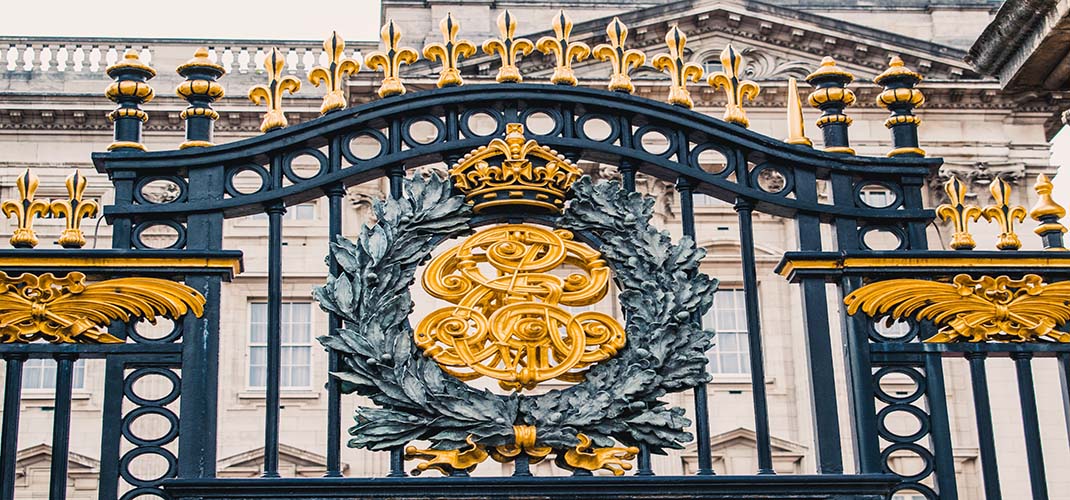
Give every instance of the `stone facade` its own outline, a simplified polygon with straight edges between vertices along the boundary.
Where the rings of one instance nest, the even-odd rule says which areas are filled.
[[[988,1],[889,0],[878,2],[803,0],[766,4],[741,0],[703,0],[686,2],[564,1],[524,2],[383,0],[383,17],[396,19],[413,47],[439,39],[437,23],[448,10],[461,22],[461,35],[477,42],[495,34],[494,18],[507,7],[521,20],[520,31],[533,40],[547,32],[552,14],[563,7],[577,23],[573,36],[592,45],[603,42],[607,19],[618,14],[631,28],[630,43],[650,56],[664,50],[664,33],[675,23],[689,35],[690,60],[711,64],[727,42],[744,52],[748,77],[762,84],[762,95],[747,108],[752,130],[775,137],[786,137],[786,78],[806,76],[828,54],[856,76],[851,140],[859,155],[884,155],[892,145],[883,123],[888,113],[873,103],[879,88],[871,81],[895,54],[927,77],[920,87],[927,98],[919,134],[928,155],[946,158],[926,195],[928,207],[943,202],[937,182],[952,174],[969,181],[979,203],[989,202],[987,186],[997,175],[1014,182],[1016,202],[1030,207],[1036,199],[1030,188],[1038,173],[1053,174],[1048,141],[1058,127],[1059,103],[1039,94],[1005,94],[997,80],[980,75],[964,62],[965,49],[984,28],[998,4]],[[231,72],[221,80],[228,94],[217,106],[216,143],[225,143],[256,135],[261,112],[244,98],[247,89],[264,78],[253,66],[274,41],[39,40],[0,38],[0,105],[0,198],[15,197],[14,178],[27,166],[42,178],[40,197],[62,196],[62,179],[74,168],[91,173],[90,152],[103,150],[111,140],[102,69],[128,47],[144,50],[161,75],[151,82],[159,97],[147,106],[146,146],[151,150],[173,149],[182,141],[181,100],[171,92],[181,79],[171,70],[204,44]],[[815,472],[811,406],[799,291],[772,272],[783,253],[796,247],[793,221],[756,213],[755,231],[774,462],[779,473]],[[266,299],[266,219],[246,217],[227,222],[225,248],[244,250],[245,272],[223,288],[219,409],[219,476],[257,476],[262,462],[264,391],[254,387],[254,304]],[[327,358],[312,338],[327,332],[327,316],[311,304],[307,326],[308,367],[294,387],[284,389],[281,428],[283,475],[318,476],[324,470]],[[756,470],[750,379],[743,369],[721,366],[708,387],[715,467],[718,474],[752,474]],[[284,229],[284,297],[289,302],[310,303],[309,291],[326,278],[327,203],[323,198],[289,210]],[[90,498],[100,439],[104,368],[102,360],[87,360],[82,387],[75,390],[69,498]],[[698,243],[709,251],[705,268],[727,291],[741,286],[737,217],[729,203],[700,196],[696,208]],[[1016,499],[1027,490],[1020,421],[1015,405],[999,404],[1016,399],[1011,363],[997,360],[989,373],[1005,492]],[[47,488],[47,456],[51,432],[51,392],[46,388],[26,391],[20,435],[19,498],[38,498]],[[966,362],[945,361],[960,499],[980,499],[978,454]],[[1037,363],[1038,395],[1050,470],[1069,465],[1055,363]],[[369,200],[384,195],[384,183],[352,186],[343,216],[345,236],[354,237],[368,215]],[[647,179],[639,187],[658,198],[658,220],[676,236],[681,235],[673,186]],[[346,475],[384,476],[388,468],[385,455],[347,449],[342,452]],[[317,117],[321,93],[306,83],[303,91],[284,100],[290,124]],[[319,56],[319,43],[278,43],[285,48],[290,71],[302,76]],[[653,459],[659,474],[690,473],[696,469],[694,447]],[[637,95],[660,100],[667,94],[667,78],[646,66],[636,72]],[[362,71],[348,82],[347,95],[352,105],[375,99],[376,75]],[[492,82],[494,59],[481,54],[461,64],[467,82]],[[520,67],[527,81],[545,82],[553,70],[551,59],[535,54],[524,59]],[[697,111],[720,116],[724,96],[704,85],[693,86]],[[405,71],[410,90],[432,88],[436,71],[423,60]],[[574,65],[582,85],[603,86],[608,73],[603,63],[587,61]],[[93,174],[87,195],[107,203],[112,195],[106,177]],[[50,219],[36,223],[43,247],[52,245],[63,226]],[[840,403],[847,469],[853,469],[845,388]],[[91,246],[109,247],[110,227],[86,223]],[[948,226],[935,223],[929,230],[933,247],[945,247],[951,235]],[[978,248],[994,248],[997,231],[981,223],[977,227]],[[584,169],[597,177],[614,177],[614,168],[582,160]],[[821,148],[814,109],[806,109],[807,132]],[[1020,230],[1027,248],[1041,248],[1028,220]],[[884,379],[888,391],[913,391],[909,379]],[[1070,476],[1049,475],[1052,492],[1070,489]],[[893,468],[903,473],[918,465],[909,456],[893,457]],[[509,473],[511,467],[489,462],[480,467],[479,474]],[[417,291],[417,317],[438,306]],[[342,414],[345,427],[358,398],[344,397]],[[539,475],[566,474],[547,463],[532,468]],[[367,53],[376,43],[356,42],[347,49]],[[6,240],[14,226],[8,220],[0,225],[0,240]],[[149,477],[161,464],[145,463],[136,467]],[[690,406],[690,393],[671,396],[678,405]],[[616,309],[611,300],[597,308],[610,314]],[[837,376],[844,388],[842,358],[838,357]],[[155,424],[145,421],[142,431],[151,435]],[[835,323],[840,313],[833,303],[830,315]]]

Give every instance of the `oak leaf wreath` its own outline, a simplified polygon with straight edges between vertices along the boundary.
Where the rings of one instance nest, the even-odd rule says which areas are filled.
[[[453,195],[451,182],[434,175],[405,181],[401,198],[377,201],[373,206],[376,222],[363,228],[356,242],[340,237],[331,246],[342,271],[312,292],[322,308],[343,318],[345,326],[318,341],[341,356],[342,368],[331,375],[338,378],[343,392],[363,395],[380,407],[358,407],[351,429],[350,447],[383,450],[417,440],[430,440],[433,449],[446,450],[467,447],[466,438],[488,447],[514,444],[514,425],[535,425],[538,444],[560,450],[578,445],[577,433],[589,436],[595,446],[614,446],[613,439],[630,446],[645,445],[653,454],[681,448],[692,439],[683,409],[670,406],[658,398],[708,382],[705,353],[714,334],[695,321],[710,308],[717,281],[698,271],[704,252],[687,236],[674,246],[668,234],[651,226],[653,199],[621,189],[619,182],[592,182],[588,176],[580,179],[571,186],[571,202],[558,221],[559,227],[592,235],[602,243],[598,248],[613,270],[626,323],[627,344],[616,356],[591,367],[582,383],[540,395],[499,395],[470,386],[448,374],[415,345],[408,317],[414,308],[409,291],[418,269],[439,242],[471,233],[472,209],[461,195]]]

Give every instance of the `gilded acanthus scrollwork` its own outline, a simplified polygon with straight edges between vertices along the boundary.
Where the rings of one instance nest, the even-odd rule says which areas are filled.
[[[88,284],[84,273],[72,272],[60,278],[48,273],[38,275],[25,273],[13,278],[0,270],[0,343],[23,343],[41,339],[54,343],[119,343],[124,342],[104,331],[112,320],[129,321],[135,318],[143,318],[155,323],[157,315],[178,318],[191,311],[197,316],[203,315],[205,299],[199,292],[183,284],[163,279],[140,277],[119,278]]]

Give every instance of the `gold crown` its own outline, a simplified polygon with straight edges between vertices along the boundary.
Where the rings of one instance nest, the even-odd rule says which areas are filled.
[[[488,144],[472,151],[466,155],[450,169],[450,175],[457,188],[466,195],[466,199],[474,205],[474,212],[479,213],[488,209],[512,205],[527,205],[557,213],[562,211],[566,194],[572,183],[583,173],[555,150],[539,145],[535,140],[525,140],[523,124],[511,123],[506,126],[506,138],[495,138]]]

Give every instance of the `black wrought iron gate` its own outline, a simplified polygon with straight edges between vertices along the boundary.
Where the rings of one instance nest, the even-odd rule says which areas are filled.
[[[181,68],[187,141],[176,151],[145,152],[139,137],[154,71],[131,55],[109,69],[116,142],[92,159],[114,184],[115,202],[103,209],[114,232],[112,250],[80,249],[79,218],[95,207],[80,198],[84,179],[72,177],[70,201],[48,206],[33,199],[37,181],[28,172],[9,211],[20,219],[13,249],[0,249],[0,348],[6,367],[0,471],[4,498],[14,498],[22,365],[30,357],[58,360],[51,499],[65,496],[72,367],[77,358],[106,359],[99,498],[180,498],[523,497],[880,498],[908,490],[929,499],[958,499],[942,362],[949,357],[966,357],[971,372],[986,499],[1001,498],[985,369],[991,358],[1010,358],[1016,366],[1032,491],[1014,497],[1048,498],[1031,367],[1034,362],[1058,362],[1065,390],[1070,371],[1068,261],[1058,220],[1065,212],[1050,197],[1051,184],[1037,185],[1043,201],[1032,212],[1047,251],[1022,251],[1012,225],[1026,210],[1008,205],[1008,185],[996,183],[997,206],[969,207],[956,180],[946,186],[951,202],[939,211],[956,225],[954,251],[931,250],[925,231],[937,214],[923,205],[923,186],[941,160],[925,157],[917,138],[918,76],[896,59],[880,78],[894,148],[886,158],[856,156],[848,139],[851,76],[828,60],[810,76],[810,103],[820,108],[825,151],[812,148],[802,131],[801,101],[791,81],[791,138],[786,142],[749,131],[743,104],[754,84],[739,79],[739,55],[726,48],[724,72],[709,79],[728,93],[725,121],[691,111],[685,82],[698,67],[685,64],[681,39],[656,65],[672,74],[670,104],[632,96],[628,90],[629,55],[620,36],[602,55],[615,66],[610,91],[576,87],[564,70],[556,85],[520,83],[512,52],[520,41],[503,30],[500,84],[463,85],[448,48],[439,89],[406,94],[396,68],[417,55],[398,46],[392,23],[383,28],[387,50],[364,60],[386,70],[380,100],[345,110],[344,77],[358,68],[344,59],[336,36],[325,45],[334,58],[315,78],[328,86],[322,117],[287,128],[280,101],[296,80],[281,73],[274,53],[265,62],[269,83],[249,95],[267,102],[263,136],[217,146],[210,143],[223,70],[202,54]],[[415,201],[431,198],[467,217],[464,228],[419,233],[434,244],[471,228],[506,223],[567,227],[581,243],[605,252],[621,288],[627,291],[627,259],[614,263],[614,227],[645,229],[626,213],[643,213],[641,198],[629,197],[640,174],[676,184],[683,236],[695,239],[694,196],[704,194],[734,205],[738,222],[758,468],[752,476],[713,475],[705,372],[675,379],[666,363],[653,374],[666,387],[693,388],[698,471],[692,476],[659,476],[649,458],[663,446],[636,430],[591,430],[556,437],[551,419],[515,396],[494,396],[527,417],[445,436],[400,420],[396,429],[437,442],[435,449],[408,451],[451,477],[407,477],[404,446],[392,446],[388,478],[341,478],[342,393],[352,390],[391,402],[382,411],[402,412],[416,395],[394,395],[360,371],[403,362],[387,356],[368,360],[363,349],[377,349],[340,334],[343,327],[359,331],[367,318],[352,297],[340,298],[337,282],[378,286],[360,259],[388,260],[369,240],[408,235],[400,229],[437,209]],[[287,207],[326,197],[331,241],[342,234],[342,206],[347,188],[386,177],[393,202],[385,202],[357,246],[340,246],[327,260],[332,282],[319,297],[331,314],[325,345],[330,348],[329,385],[325,479],[278,478],[283,219]],[[216,479],[221,284],[242,270],[240,250],[224,248],[224,219],[262,213],[267,215],[267,369],[263,479]],[[785,254],[777,271],[802,292],[808,370],[817,468],[812,475],[777,475],[773,469],[760,316],[758,296],[753,218],[756,212],[795,219],[799,249]],[[692,303],[676,310],[674,339],[702,341],[696,315],[710,305],[694,267],[680,283],[698,290]],[[70,238],[59,250],[34,250],[33,218],[48,212],[68,219]],[[568,172],[580,158],[616,167],[621,184],[597,188]],[[974,251],[967,224],[982,215],[1001,225],[1000,251]],[[833,359],[845,359],[851,429],[841,429]],[[468,477],[468,471],[488,455],[515,463],[512,477]],[[131,422],[146,413],[164,417],[173,429],[149,440],[131,431]],[[168,467],[158,478],[132,475],[129,462],[146,453],[163,457]],[[573,477],[531,477],[527,465],[552,453]],[[151,338],[138,331],[138,319],[155,315],[176,317],[174,331]],[[151,374],[168,380],[172,389],[155,400],[138,395],[136,381]],[[637,405],[614,415],[667,415],[653,397],[624,399]],[[896,453],[914,453],[924,465],[916,473],[898,474],[888,464]],[[915,392],[891,395],[881,388],[881,379],[895,373],[913,380]],[[897,411],[917,418],[917,431],[900,435],[886,423]],[[454,192],[437,174],[426,180],[413,169],[440,163],[450,166]],[[146,197],[144,187],[163,180],[178,188],[166,201]],[[592,476],[591,470],[613,470],[636,457],[634,473],[620,477]],[[574,200],[560,220],[555,198],[572,185]],[[876,207],[863,196],[872,187],[887,193],[889,202]],[[659,259],[669,250],[636,240],[633,246]],[[166,248],[151,248],[150,240],[161,230],[174,234]],[[408,340],[414,366],[436,366]],[[503,173],[511,167],[535,169],[523,183]],[[711,150],[725,160],[714,169],[699,159]],[[476,115],[494,125],[480,134],[470,125]],[[234,179],[251,174],[259,188],[247,189]],[[894,240],[893,250],[873,250],[879,238]],[[434,130],[429,141],[412,133],[416,125]],[[895,335],[879,324],[885,317],[899,321]],[[641,349],[635,342],[602,351],[609,358],[619,349]],[[655,151],[645,138],[660,137],[668,145]],[[481,157],[496,139],[498,160]],[[448,205],[462,194],[476,206]],[[516,374],[513,388],[537,382]],[[649,282],[647,291],[665,289],[667,283]],[[533,132],[534,116],[550,124]],[[505,183],[490,196],[491,181]],[[436,358],[446,372],[456,367]]]

